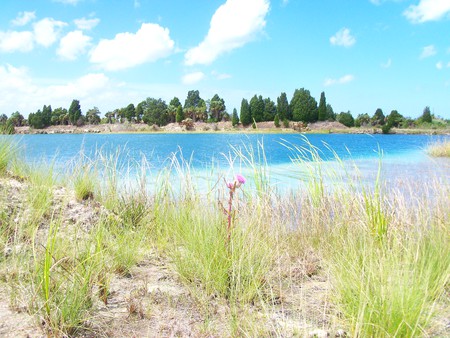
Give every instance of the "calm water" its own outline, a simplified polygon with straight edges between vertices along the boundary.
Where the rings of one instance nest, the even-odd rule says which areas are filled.
[[[43,160],[48,162],[53,161],[57,170],[63,170],[70,161],[77,158],[82,150],[89,157],[93,157],[99,149],[105,154],[114,153],[120,148],[123,155],[122,161],[139,161],[144,155],[156,173],[167,164],[167,160],[174,152],[179,157],[190,159],[191,167],[199,171],[214,167],[229,173],[229,159],[236,158],[234,149],[241,149],[245,156],[251,148],[256,157],[263,146],[267,162],[272,171],[275,181],[283,182],[283,178],[290,180],[296,175],[292,167],[292,158],[300,154],[290,148],[307,146],[306,137],[308,142],[319,149],[322,159],[330,162],[330,166],[334,166],[334,156],[328,148],[333,149],[341,159],[357,164],[362,173],[367,173],[370,180],[377,169],[381,151],[383,155],[383,169],[388,172],[390,177],[414,177],[426,171],[448,179],[448,161],[436,169],[435,161],[426,155],[424,149],[431,143],[449,136],[413,135],[358,135],[336,134],[312,134],[305,137],[298,134],[171,134],[59,134],[55,135],[32,135],[14,136],[22,145],[26,160],[31,162]],[[237,160],[234,164],[235,170],[245,171],[244,165]]]

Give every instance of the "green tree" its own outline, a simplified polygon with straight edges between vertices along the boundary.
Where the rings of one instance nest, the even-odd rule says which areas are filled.
[[[335,114],[333,109],[331,105],[327,103],[326,108],[328,120],[335,121],[336,119],[336,114]]]
[[[234,127],[238,125],[239,123],[239,118],[236,108],[233,109],[232,118],[232,126]]]
[[[371,120],[372,125],[375,126],[381,126],[385,124],[385,116],[381,108],[378,108],[374,114]]]
[[[290,112],[289,101],[288,103],[287,97],[285,92],[282,92],[278,98],[277,99],[277,113],[279,117],[280,120],[288,119],[292,119]]]
[[[174,97],[170,102],[168,106],[168,114],[169,122],[172,123],[176,121],[176,117],[178,109],[178,107],[181,107],[182,105],[180,101],[177,97]]]
[[[64,125],[68,123],[68,113],[67,109],[60,107],[58,107],[52,111],[51,120],[51,125]]]
[[[181,123],[184,119],[184,115],[183,110],[181,105],[179,106],[178,106],[176,114],[176,121],[177,123]]]
[[[326,121],[328,118],[327,111],[327,107],[325,93],[323,92],[322,91],[321,95],[318,108],[318,120],[321,121]]]
[[[275,116],[277,113],[277,109],[275,104],[270,98],[266,98],[265,100],[264,98],[264,107],[263,120],[266,121],[274,121]]]
[[[404,118],[401,114],[399,114],[397,110],[392,110],[390,114],[387,116],[386,120],[386,124],[392,127],[398,128],[402,123]]]
[[[140,102],[136,107],[135,112],[136,122],[140,123],[142,120],[144,112],[143,109],[143,102]]]
[[[69,118],[69,122],[73,125],[77,124],[82,115],[82,113],[79,101],[74,99],[72,102],[68,111]]]
[[[1,114],[0,117],[0,124],[6,124],[6,123],[8,120],[8,118],[6,114]]]
[[[100,123],[100,114],[101,114],[98,108],[96,107],[89,109],[86,113],[86,120],[88,124],[96,125]]]
[[[246,126],[252,123],[252,117],[250,111],[250,107],[248,102],[247,99],[242,99],[241,103],[240,114],[240,120],[243,125]]]
[[[371,124],[371,120],[370,116],[366,113],[364,114],[359,114],[355,120],[355,126],[358,127],[363,127],[368,126]]]
[[[306,90],[303,88],[299,89],[296,89],[292,99],[290,105],[292,112],[294,121],[313,122],[317,121],[318,115],[318,111],[317,102],[310,94],[309,90]]]
[[[431,112],[429,106],[426,106],[423,111],[423,113],[421,117],[421,122],[426,123],[432,123],[432,117]]]
[[[280,115],[276,114],[274,120],[274,124],[276,128],[279,128],[280,127],[280,123],[279,116]]]
[[[209,109],[211,114],[211,118],[216,122],[218,122],[222,120],[222,116],[226,109],[225,103],[223,99],[224,98],[220,98],[216,93],[210,101],[209,105]]]
[[[348,112],[341,112],[337,117],[337,121],[348,127],[353,127],[355,122],[353,117],[349,110]]]
[[[44,125],[44,127],[47,127],[51,125],[52,110],[51,105],[47,106],[45,105],[43,106],[42,115],[42,121]]]
[[[128,121],[129,122],[133,122],[135,119],[136,114],[135,107],[133,103],[130,103],[125,109],[125,117]]]
[[[165,101],[160,98],[159,99],[151,98],[147,98],[144,105],[143,110],[144,110],[143,121],[149,125],[155,124],[159,126],[166,125],[168,122],[167,105]]]
[[[17,111],[16,112],[12,114],[8,120],[16,127],[19,127],[24,125],[25,120],[21,113]]]
[[[41,110],[40,109],[35,113],[30,113],[28,118],[29,126],[35,129],[43,129],[45,126],[43,118],[43,114]]]
[[[249,105],[250,107],[250,111],[252,120],[256,122],[262,122],[264,117],[264,101],[261,95],[260,96],[254,95],[250,101]],[[242,122],[242,117],[241,120]]]
[[[187,97],[185,101],[184,108],[185,117],[189,117],[190,118],[195,122],[198,114],[199,107],[204,104],[204,102],[201,98],[198,90],[191,90],[190,92],[189,90]],[[205,106],[206,108],[206,103]]]

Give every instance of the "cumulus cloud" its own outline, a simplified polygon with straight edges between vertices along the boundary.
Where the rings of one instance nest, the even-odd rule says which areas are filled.
[[[186,65],[204,64],[210,64],[222,54],[243,46],[254,39],[264,28],[266,24],[265,18],[269,10],[269,0],[227,0],[225,4],[221,5],[216,11],[212,17],[209,30],[204,40],[197,46],[188,50],[185,56],[185,61]]]
[[[166,57],[171,54],[174,48],[174,41],[170,38],[168,29],[162,27],[157,24],[144,23],[136,33],[118,33],[115,38],[110,40],[106,39],[101,40],[97,46],[91,51],[90,58],[90,62],[94,63],[107,70],[114,71],[120,70],[136,66],[148,62],[153,62],[161,58]]]
[[[194,72],[187,74],[182,77],[182,83],[187,85],[191,85],[199,82],[205,78],[205,74],[202,72]]]
[[[59,55],[62,59],[67,60],[77,60],[78,56],[84,54],[87,48],[91,43],[92,38],[83,34],[83,32],[79,30],[74,31],[70,32],[62,38],[61,38],[59,46],[57,50],[57,55]]]
[[[56,84],[50,85],[42,85],[42,81],[31,77],[28,70],[23,67],[15,67],[8,64],[6,65],[0,65],[0,105],[5,113],[11,113],[18,110],[24,115],[37,110],[44,105],[50,104],[54,107],[68,107],[73,98],[79,99],[84,107],[94,106],[103,100],[113,100],[119,96],[116,85],[103,73],[91,73],[72,80],[66,81],[63,80]],[[26,96],[27,100],[22,99]]]
[[[450,1],[446,0],[420,0],[418,5],[410,5],[402,14],[411,22],[416,24],[419,23],[423,23],[429,21],[437,21],[450,14]]]
[[[14,19],[11,22],[12,25],[17,26],[24,26],[36,18],[35,12],[30,12],[24,11],[26,12],[19,12],[18,16]]]
[[[83,17],[83,18],[73,20],[78,29],[83,30],[90,30],[96,26],[97,26],[100,21],[100,19],[98,18],[94,18],[88,19]]]
[[[436,55],[437,51],[434,45],[429,45],[424,47],[420,56],[420,59],[423,59]]]
[[[211,75],[215,77],[218,80],[223,80],[228,79],[232,77],[230,74],[224,73],[220,73],[216,71],[213,70],[211,73]]]
[[[324,86],[339,85],[348,83],[353,81],[355,76],[348,74],[341,77],[342,78],[335,79],[329,78],[325,79],[324,84]]]
[[[443,69],[444,66],[442,61],[440,61],[436,63],[436,68],[439,70]]]
[[[55,20],[52,18],[45,18],[35,23],[33,27],[34,29],[34,33],[35,41],[39,44],[45,47],[49,47],[55,42],[56,42],[60,34],[62,28],[68,25],[64,22]]]
[[[4,32],[0,31],[0,52],[5,52],[10,53],[18,51],[23,52],[28,52],[32,50],[34,46],[34,36],[32,32],[26,31],[21,32],[13,31],[8,31]]]
[[[330,43],[333,45],[346,47],[350,47],[356,43],[356,39],[352,36],[349,29],[347,28],[341,28],[336,34],[331,37],[330,38]]]

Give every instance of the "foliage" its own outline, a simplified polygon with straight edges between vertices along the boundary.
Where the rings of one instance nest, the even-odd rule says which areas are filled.
[[[71,104],[68,111],[69,122],[73,125],[76,125],[81,117],[82,115],[80,104],[79,100],[76,100],[74,99]]]
[[[258,122],[260,122],[264,120],[264,107],[265,109],[264,101],[261,95],[260,96],[254,95],[251,99],[249,103],[251,117],[253,121]],[[241,116],[241,120],[242,122],[242,118]]]
[[[212,99],[211,99],[209,104],[209,108],[213,121],[218,122],[222,120],[223,119],[223,115],[226,109],[225,103],[223,99],[221,98],[216,94],[215,94]]]
[[[318,108],[318,120],[321,121],[326,121],[328,118],[327,111],[327,107],[325,93],[323,92],[322,91],[321,95]]]
[[[366,113],[364,114],[359,114],[355,120],[355,126],[358,127],[365,127],[370,125],[371,121],[371,120],[370,116]]]
[[[341,112],[337,117],[337,121],[348,127],[353,127],[355,123],[354,119],[351,113],[349,111],[347,112]]]
[[[426,106],[423,111],[423,113],[420,119],[422,123],[430,123],[432,122],[432,118],[430,110],[431,109],[427,106]]]
[[[246,99],[242,99],[241,103],[240,114],[240,119],[241,123],[245,126],[247,126],[252,123],[252,116],[250,111],[250,107],[248,102]]]
[[[279,128],[281,126],[280,123],[279,116],[280,115],[276,114],[274,120],[274,124],[276,128]]]
[[[100,123],[100,112],[98,108],[96,107],[93,108],[88,110],[86,114],[86,119],[87,123],[92,125],[96,125]]]
[[[371,122],[373,126],[381,126],[385,124],[385,116],[381,108],[378,108],[371,119]]]
[[[183,109],[182,109],[181,105],[177,107],[176,116],[176,121],[177,123],[181,123],[184,119]]]
[[[234,127],[238,125],[239,123],[239,116],[238,116],[236,108],[233,109],[232,120],[232,126]]]
[[[296,89],[290,103],[290,107],[294,121],[300,121],[308,123],[317,121],[318,117],[318,109],[316,100],[312,97],[309,91],[303,88],[299,89]]]
[[[165,101],[161,99],[149,98],[142,102],[143,114],[142,120],[149,125],[155,124],[159,126],[166,125],[169,119],[168,114],[167,106]]]
[[[278,98],[277,99],[277,113],[279,117],[279,119],[283,121],[285,119],[292,119],[292,117],[290,113],[290,109],[286,94],[285,92],[282,92]]]

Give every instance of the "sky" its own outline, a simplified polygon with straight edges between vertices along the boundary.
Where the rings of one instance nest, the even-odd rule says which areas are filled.
[[[176,95],[183,104],[189,90],[199,90],[202,99],[211,99],[216,93],[225,100],[227,111],[240,110],[241,100],[257,94],[275,100],[284,91],[290,101],[295,89],[306,88],[319,101],[322,90],[336,113],[349,111],[355,116],[366,113],[372,116],[378,107],[386,114],[395,109],[402,115],[416,118],[427,105],[435,115],[450,119],[450,0],[178,0],[2,0],[0,4],[0,114],[10,115],[17,110],[26,117],[46,105],[68,108],[73,99],[79,99],[82,112],[97,106],[102,114],[132,103],[136,105],[148,97],[161,98],[168,103]]]

